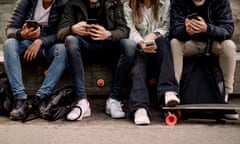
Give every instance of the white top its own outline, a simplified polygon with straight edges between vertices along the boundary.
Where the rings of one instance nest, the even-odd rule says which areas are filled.
[[[52,3],[46,10],[43,6],[43,0],[38,0],[36,8],[35,7],[34,20],[35,20],[41,25],[48,25],[48,21],[51,7],[52,7]]]

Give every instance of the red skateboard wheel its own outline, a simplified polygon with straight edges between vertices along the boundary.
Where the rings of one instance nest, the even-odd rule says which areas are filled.
[[[169,114],[165,119],[165,123],[169,126],[173,126],[177,124],[177,117],[175,115],[171,114]]]
[[[97,86],[99,87],[103,87],[105,83],[103,79],[98,79],[97,82]]]

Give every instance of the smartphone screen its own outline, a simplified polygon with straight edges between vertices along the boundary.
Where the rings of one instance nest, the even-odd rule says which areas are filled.
[[[198,14],[197,13],[194,13],[190,14],[186,17],[189,19],[199,19],[197,18]]]
[[[87,19],[87,24],[97,24],[97,19]]]
[[[37,21],[33,20],[26,20],[27,26],[29,28],[33,27],[34,29],[34,30],[38,28],[38,26],[39,26]]]

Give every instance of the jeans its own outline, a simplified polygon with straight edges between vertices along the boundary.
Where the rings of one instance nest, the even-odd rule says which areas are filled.
[[[11,85],[11,89],[15,98],[20,99],[27,99],[27,96],[23,82],[22,75],[21,63],[21,59],[28,47],[32,42],[33,41],[27,40],[20,41],[13,38],[11,38],[6,40],[3,46],[4,54],[4,59],[5,69],[7,73]],[[36,94],[38,96],[43,97],[47,96],[53,92],[55,86],[60,79],[66,67],[66,63],[67,57],[66,50],[64,44],[55,44],[48,48],[40,47],[36,60],[37,59],[51,64],[48,68],[48,72],[41,86],[38,90]]]
[[[225,86],[225,91],[228,95],[229,94],[233,92],[234,75],[236,64],[236,46],[232,40],[225,40],[221,42],[214,41],[212,47],[212,54],[216,55],[219,59],[219,63],[223,74]],[[190,40],[185,42],[177,40],[178,39],[172,39],[171,42],[173,57],[174,64],[175,74],[177,81],[180,82],[180,80],[182,72],[183,64],[183,57],[187,57],[202,53],[204,54],[207,43],[205,42],[194,41]]]
[[[112,60],[109,58],[117,52],[120,57],[117,64],[114,77],[113,79],[113,83],[109,97],[118,100],[120,99],[121,88],[123,87],[124,81],[132,65],[132,62],[134,58],[136,50],[135,47],[132,47],[130,42],[127,42],[127,39],[123,39],[118,42],[106,41],[87,41],[81,37],[80,36],[76,36],[70,35],[71,36],[67,36],[65,43],[67,49],[68,59],[70,70],[72,74],[73,81],[74,87],[74,96],[76,101],[87,97],[85,86],[85,80],[84,67],[83,62],[84,58],[91,59],[96,56],[96,57],[107,58],[108,62]],[[88,55],[88,57],[84,56]]]
[[[158,102],[160,103],[165,92],[170,91],[178,92],[178,85],[176,79],[175,80],[174,70],[170,45],[168,40],[162,37],[160,37],[155,40],[157,45],[157,53],[153,54],[150,54],[144,53],[140,51],[137,52],[135,58],[131,72],[131,77],[132,81],[130,93],[129,98],[129,116],[132,117],[135,111],[139,108],[145,108],[148,112],[149,114],[149,108],[150,104],[148,86],[148,81],[149,75],[155,75],[157,79],[157,90]]]

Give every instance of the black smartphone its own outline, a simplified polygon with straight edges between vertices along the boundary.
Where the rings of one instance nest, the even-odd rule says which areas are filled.
[[[86,22],[87,20],[87,24],[97,24],[97,19],[87,19]]]
[[[33,27],[35,31],[39,26],[39,25],[37,21],[33,20],[26,20],[27,26],[29,28]]]
[[[186,17],[189,19],[198,19],[197,16],[198,18],[198,14],[197,13],[193,13],[191,14],[190,14]]]

